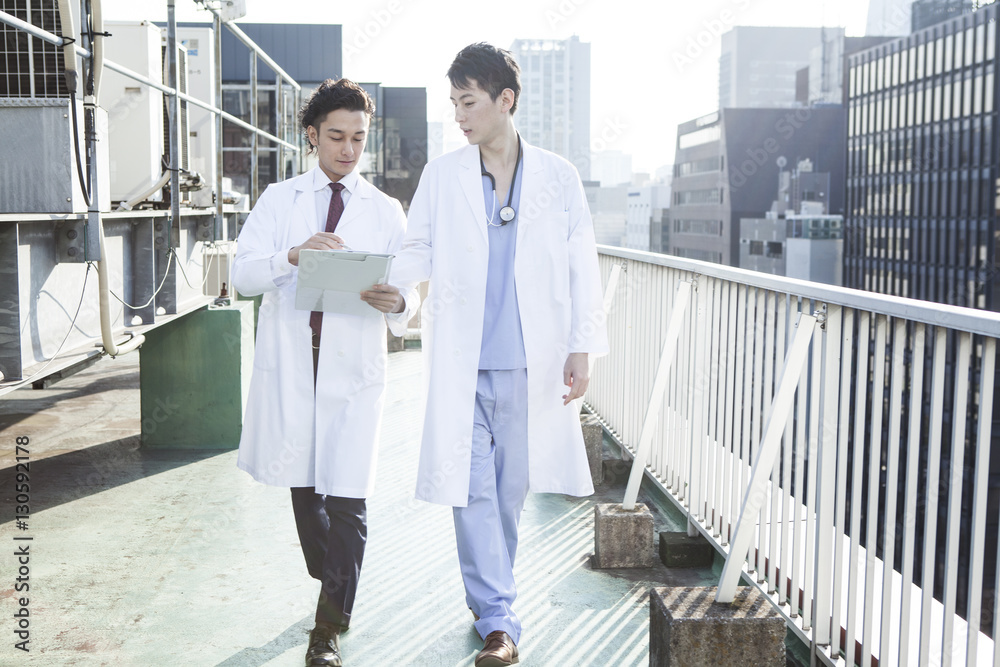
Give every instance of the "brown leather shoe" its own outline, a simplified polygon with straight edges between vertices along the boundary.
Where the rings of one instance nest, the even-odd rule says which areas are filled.
[[[484,648],[480,651],[475,660],[476,667],[501,667],[518,663],[518,650],[511,637],[503,631],[495,631],[486,636]]]

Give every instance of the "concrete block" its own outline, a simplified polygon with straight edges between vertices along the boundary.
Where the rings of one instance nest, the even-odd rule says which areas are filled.
[[[405,350],[405,341],[403,337],[398,337],[387,331],[387,352],[391,353],[394,352],[400,352]]]
[[[655,561],[653,517],[646,505],[639,503],[630,511],[624,510],[620,504],[599,504],[595,506],[595,555],[593,561],[593,568],[621,568],[652,567]]]
[[[659,554],[661,562],[668,567],[686,567],[691,568],[712,566],[715,554],[715,548],[700,534],[694,537],[688,536],[686,532],[659,532]]]
[[[733,604],[714,604],[716,587],[666,587],[650,589],[650,667],[715,667],[719,665],[738,665],[742,667],[786,667],[785,646],[786,627],[784,621],[764,594],[754,587],[744,587],[739,590]]]
[[[598,486],[604,479],[603,461],[603,428],[599,420],[593,414],[581,415],[581,422],[586,450],[591,472],[593,484]]]
[[[147,332],[140,354],[141,440],[143,447],[176,448],[232,449],[238,446],[253,363],[254,347],[253,302],[238,301],[230,306],[200,310]]]

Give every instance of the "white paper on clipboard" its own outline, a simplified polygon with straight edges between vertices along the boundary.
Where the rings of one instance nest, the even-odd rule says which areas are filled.
[[[296,309],[368,316],[381,316],[380,312],[361,300],[360,292],[387,281],[393,255],[348,251],[304,249],[300,251],[295,305]]]

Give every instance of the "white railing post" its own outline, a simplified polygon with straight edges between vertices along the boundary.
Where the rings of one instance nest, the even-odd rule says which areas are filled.
[[[623,265],[622,263],[615,263],[611,268],[603,301],[603,308],[606,315],[609,313],[616,294],[619,281]]]
[[[661,407],[671,365],[677,351],[677,343],[691,295],[692,283],[684,280],[678,286],[674,309],[670,316],[665,340],[662,349],[653,387],[632,466],[622,506],[626,511],[634,509],[647,458]]]
[[[717,591],[716,602],[730,603],[734,600],[743,566],[752,541],[765,493],[765,489],[778,453],[781,437],[790,411],[797,384],[805,365],[807,354],[816,323],[816,317],[801,313],[797,326],[797,330],[788,354],[779,386],[771,406],[770,415],[757,454],[735,532]]]
[[[816,495],[817,501],[815,560],[814,577],[815,605],[814,640],[817,645],[829,645],[834,631],[832,621],[833,591],[833,580],[839,579],[839,572],[833,568],[840,545],[835,539],[835,520],[841,522],[840,515],[835,513],[836,506],[838,424],[838,402],[840,391],[842,324],[842,309],[837,306],[827,306],[825,319],[821,327],[823,359],[820,380],[820,420],[818,432],[819,440],[816,461],[818,467]],[[839,641],[839,621],[837,632]]]

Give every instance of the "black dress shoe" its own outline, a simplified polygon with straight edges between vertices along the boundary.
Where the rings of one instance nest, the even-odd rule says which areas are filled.
[[[339,647],[339,630],[323,625],[318,625],[310,632],[309,643],[305,659],[305,667],[342,667],[343,664]]]

